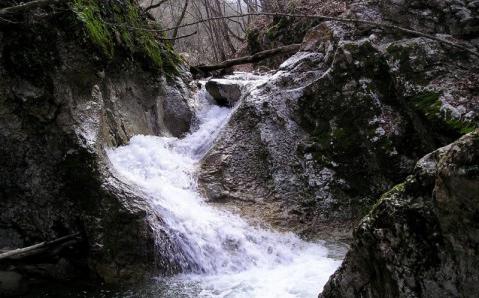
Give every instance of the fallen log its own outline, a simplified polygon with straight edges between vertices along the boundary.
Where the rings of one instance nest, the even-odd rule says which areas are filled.
[[[47,249],[52,249],[58,246],[60,246],[70,241],[78,242],[79,240],[80,232],[75,234],[69,235],[56,239],[49,241],[42,242],[28,247],[11,250],[5,252],[0,254],[0,261],[6,259],[19,258],[23,258],[39,254],[43,252]]]
[[[62,2],[61,0],[35,0],[28,2],[24,3],[14,6],[7,7],[0,9],[0,17],[23,13],[23,12],[38,8],[42,8],[50,5]]]
[[[192,73],[207,73],[213,71],[232,67],[233,66],[251,63],[255,63],[271,57],[276,55],[285,54],[296,52],[300,49],[301,44],[293,44],[289,45],[280,47],[256,53],[250,56],[241,57],[228,60],[222,62],[218,64],[210,65],[205,65],[191,66],[190,69]]]

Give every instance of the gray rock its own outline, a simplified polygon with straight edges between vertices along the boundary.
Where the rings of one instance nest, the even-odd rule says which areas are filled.
[[[166,94],[163,103],[163,120],[168,131],[172,133],[173,135],[178,137],[188,132],[192,123],[193,114],[192,112],[193,108],[191,102],[192,97],[191,92],[183,80],[178,78],[171,86],[166,86]]]
[[[379,195],[404,179],[412,170],[417,160],[423,155],[449,143],[478,126],[477,78],[476,59],[425,38],[408,37],[398,40],[387,32],[375,31],[371,38],[371,28],[362,26],[354,27],[333,22],[324,22],[306,35],[302,50],[284,62],[270,80],[251,92],[243,94],[229,123],[213,148],[203,160],[199,181],[206,195],[212,199],[239,206],[254,219],[260,217],[278,226],[310,234],[339,234],[352,229],[354,223],[364,216]],[[380,20],[387,17],[400,22],[404,16],[403,8],[394,6],[388,1],[374,2],[355,1],[346,15],[362,15]],[[407,10],[425,11],[432,9],[425,1],[407,2]],[[432,17],[438,14],[436,10],[431,10]],[[417,23],[419,29],[427,25]]]
[[[354,235],[354,240],[344,262],[340,268],[330,279],[319,297],[475,297],[477,293],[479,259],[475,250],[479,243],[477,215],[479,203],[479,129],[450,145],[429,154],[418,162],[414,174],[382,196],[371,212],[361,222]]]
[[[218,105],[223,106],[227,106],[231,107],[235,105],[236,102],[240,100],[241,94],[241,86],[232,82],[219,79],[210,79],[205,85],[205,87],[208,92],[213,98]]]
[[[35,265],[1,262],[0,270],[23,270],[34,273],[38,277],[61,279],[75,278],[65,273],[67,263],[73,266],[78,278],[96,276],[107,282],[129,282],[143,280],[152,272],[171,273],[179,269],[173,256],[182,254],[174,252],[176,245],[161,232],[162,220],[148,204],[148,197],[126,185],[111,170],[105,152],[107,148],[126,144],[133,135],[140,134],[179,136],[189,129],[192,116],[187,100],[190,96],[183,79],[171,77],[167,80],[157,71],[145,67],[144,62],[121,56],[112,57],[112,61],[91,56],[95,50],[90,42],[84,39],[83,29],[76,23],[63,26],[58,23],[74,20],[73,16],[63,19],[49,18],[29,25],[2,30],[0,49],[0,162],[0,249],[23,247],[77,232],[81,233],[85,242],[67,251],[63,262],[53,255],[34,261]]]

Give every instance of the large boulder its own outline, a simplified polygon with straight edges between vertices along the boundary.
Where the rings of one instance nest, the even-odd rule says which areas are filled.
[[[479,129],[453,143],[427,155],[418,162],[413,175],[409,176],[403,183],[397,185],[382,196],[373,209],[362,221],[354,234],[354,240],[343,264],[330,279],[319,297],[476,297],[479,278],[477,248],[479,244],[479,224],[477,217],[479,210]]]
[[[227,106],[231,107],[235,105],[239,100],[242,94],[241,89],[241,85],[235,83],[229,80],[216,79],[212,79],[206,82],[205,87],[208,93],[214,100],[218,105],[223,106]]]
[[[213,100],[216,105],[232,107],[236,105],[244,94],[254,86],[262,82],[265,74],[261,75],[250,73],[238,72],[232,75],[228,75],[221,78],[210,78],[205,84],[205,88],[208,94]]]
[[[0,270],[8,269],[24,275],[55,279],[98,278],[108,282],[125,282],[142,280],[149,271],[173,272],[178,268],[170,258],[174,247],[161,231],[161,220],[148,203],[148,197],[128,187],[111,169],[104,150],[109,147],[126,144],[131,136],[137,134],[170,135],[179,136],[189,130],[192,114],[188,100],[191,96],[183,78],[177,76],[178,72],[165,68],[167,59],[177,61],[165,45],[155,42],[152,35],[129,36],[128,43],[118,37],[122,34],[113,31],[95,32],[91,24],[101,25],[100,10],[104,18],[115,19],[126,10],[132,13],[137,9],[132,2],[126,0],[108,4],[92,1],[79,1],[56,4],[62,6],[56,15],[47,16],[40,10],[13,17],[18,23],[1,23],[0,31],[0,211],[0,250],[7,250],[22,247],[80,232],[83,241],[53,254],[24,262],[12,261],[0,262]],[[134,44],[135,38],[148,39],[150,49],[141,49],[141,43]],[[142,22],[140,15],[136,13],[129,22]],[[8,1],[0,6],[12,4],[16,1]],[[162,56],[162,63],[154,59]]]
[[[204,159],[199,179],[206,195],[212,199],[237,205],[253,218],[261,217],[281,227],[311,234],[324,234],[350,231],[356,222],[368,212],[378,196],[402,180],[410,173],[421,156],[453,141],[477,127],[479,122],[477,58],[433,40],[411,36],[399,36],[370,27],[324,22],[307,34],[301,51],[289,58],[269,80],[243,96],[233,116],[215,145]],[[345,16],[366,18],[376,16],[380,21],[389,2],[374,6],[362,1],[355,1]],[[396,14],[393,20],[403,18]],[[478,41],[470,39],[471,46]],[[394,16],[390,10],[388,17]]]
[[[360,0],[354,0],[350,6],[350,13],[354,14],[358,18],[376,21],[392,22],[397,25],[432,34],[449,34],[463,38],[476,38],[479,31],[478,3],[474,0],[434,0],[430,1],[424,0],[389,0],[385,1],[377,0],[370,1]]]

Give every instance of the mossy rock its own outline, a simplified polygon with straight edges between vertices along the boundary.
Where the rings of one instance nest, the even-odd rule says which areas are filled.
[[[450,112],[441,112],[442,103],[439,98],[440,97],[440,93],[432,91],[425,91],[410,99],[413,108],[417,111],[429,121],[440,128],[442,128],[458,135],[463,135],[472,132],[477,128],[477,124],[472,122],[459,120],[453,117]]]
[[[167,41],[160,41],[153,31],[159,28],[150,26],[142,15],[137,4],[131,0],[111,1],[87,0],[73,0],[71,4],[71,8],[80,21],[84,24],[85,30],[90,40],[101,52],[107,59],[113,59],[119,52],[125,52],[134,57],[140,57],[144,59],[155,68],[161,70],[167,75],[177,74],[177,65],[182,62],[178,55],[174,52],[172,45]]]

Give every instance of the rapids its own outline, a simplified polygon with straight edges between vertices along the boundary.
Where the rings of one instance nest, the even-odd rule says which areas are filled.
[[[149,136],[140,135],[133,137],[128,145],[106,151],[114,168],[129,183],[137,186],[153,198],[151,202],[161,215],[168,229],[169,237],[175,238],[182,256],[178,259],[184,273],[168,278],[159,277],[156,282],[162,285],[162,297],[316,297],[331,274],[336,270],[340,263],[340,259],[331,256],[331,252],[320,242],[308,242],[291,233],[282,233],[260,227],[252,226],[238,215],[217,208],[208,204],[197,189],[196,172],[201,159],[212,145],[231,115],[232,109],[215,105],[208,100],[205,91],[199,91],[196,100],[198,105],[197,124],[191,132],[182,138]]]

